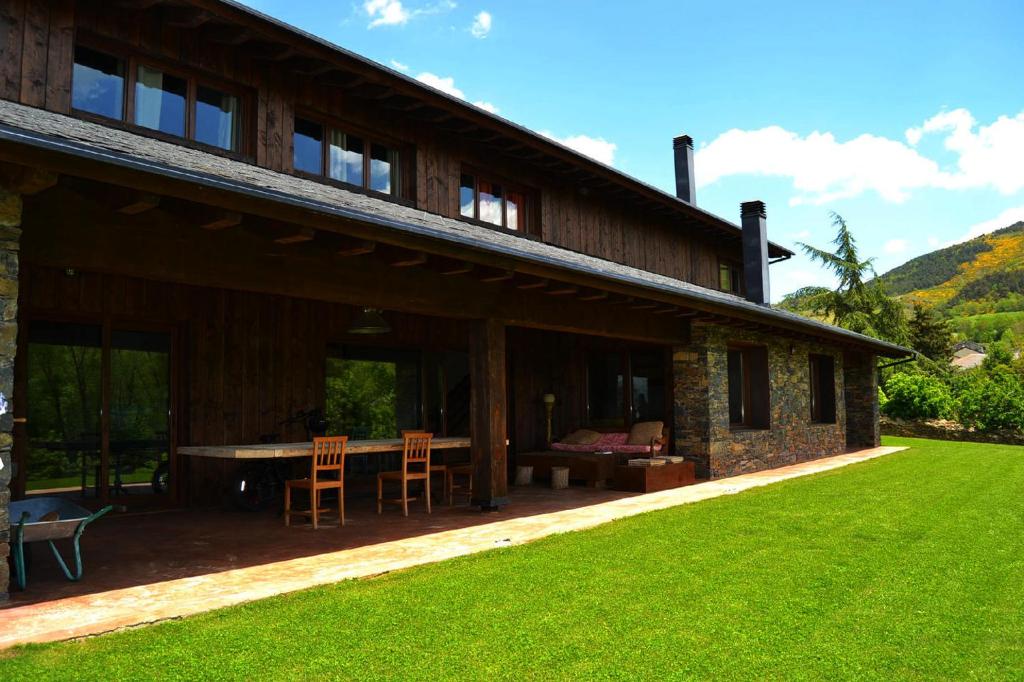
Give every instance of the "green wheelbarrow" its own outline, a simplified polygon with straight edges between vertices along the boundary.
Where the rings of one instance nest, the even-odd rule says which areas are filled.
[[[66,499],[58,497],[38,497],[9,503],[10,519],[18,519],[13,528],[12,548],[16,583],[23,591],[26,586],[26,576],[25,543],[47,541],[58,563],[68,580],[77,581],[84,575],[80,547],[80,539],[87,525],[112,510],[114,506],[108,505],[93,513]],[[74,558],[74,571],[70,570],[53,540],[72,538]]]

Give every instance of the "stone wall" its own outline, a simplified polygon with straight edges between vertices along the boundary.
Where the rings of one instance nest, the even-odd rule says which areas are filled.
[[[10,548],[9,488],[12,472],[12,432],[13,428],[12,405],[14,361],[17,343],[18,274],[21,214],[22,208],[21,197],[0,188],[0,395],[3,399],[0,404],[7,409],[0,410],[0,459],[4,467],[0,470],[0,601],[6,600],[9,586],[9,571],[7,558]]]
[[[673,349],[676,451],[697,462],[698,475],[716,478],[781,466],[840,453],[846,449],[846,415],[843,385],[843,354],[833,347],[710,325],[694,325],[690,345]],[[727,350],[729,342],[743,342],[764,345],[768,351],[770,394],[770,429],[732,430],[729,423],[727,367]],[[814,424],[811,420],[809,353],[827,354],[835,358],[836,423]]]
[[[847,416],[847,446],[853,448],[864,448],[877,447],[880,443],[878,388],[878,373],[876,356],[870,353],[846,352],[844,356],[844,394]]]

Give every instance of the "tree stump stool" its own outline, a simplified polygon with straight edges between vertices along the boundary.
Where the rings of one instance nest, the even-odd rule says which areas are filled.
[[[569,487],[569,467],[562,467],[556,466],[551,468],[551,489],[564,489]]]
[[[521,466],[516,467],[515,482],[515,486],[528,486],[532,484],[533,476],[533,466]]]

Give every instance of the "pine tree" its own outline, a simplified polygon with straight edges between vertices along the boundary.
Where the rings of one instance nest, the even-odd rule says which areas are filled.
[[[835,252],[831,252],[802,243],[797,243],[811,259],[820,263],[838,278],[839,282],[837,289],[822,289],[810,297],[808,305],[813,311],[841,327],[896,343],[907,343],[908,337],[906,318],[902,307],[897,300],[888,295],[881,281],[875,275],[872,258],[861,260],[855,240],[844,219],[833,211],[831,215],[833,227],[838,231],[832,243],[836,246]]]
[[[940,361],[948,359],[952,344],[952,334],[949,328],[947,321],[939,317],[934,310],[919,303],[915,303],[913,308],[914,314],[909,324],[910,342],[915,350],[933,360]]]

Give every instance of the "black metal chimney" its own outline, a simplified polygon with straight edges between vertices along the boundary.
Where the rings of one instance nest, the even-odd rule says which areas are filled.
[[[749,201],[741,204],[741,220],[745,287],[747,300],[762,305],[770,304],[768,242],[767,237],[765,204],[761,201]]]
[[[688,134],[674,138],[673,142],[677,197],[691,204],[696,206],[696,195],[693,156],[693,140]]]

